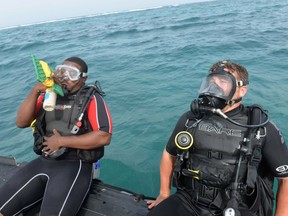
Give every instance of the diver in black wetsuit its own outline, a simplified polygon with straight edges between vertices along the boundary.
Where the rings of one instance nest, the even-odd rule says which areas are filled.
[[[40,143],[35,142],[34,149],[37,154],[42,155],[27,164],[10,178],[0,189],[0,215],[4,216],[17,215],[37,203],[42,201],[40,212],[40,216],[63,215],[71,216],[77,214],[89,190],[92,180],[92,163],[103,156],[104,146],[110,143],[112,132],[112,120],[108,107],[99,92],[94,92],[89,99],[82,121],[77,122],[78,115],[81,100],[85,95],[83,91],[86,89],[85,82],[87,78],[88,67],[84,61],[77,57],[72,57],[65,60],[63,64],[58,66],[54,74],[54,81],[63,87],[66,93],[63,97],[57,96],[55,110],[51,111],[43,111],[42,105],[45,94],[46,87],[41,83],[36,84],[19,108],[16,122],[17,126],[22,128],[30,126],[31,122],[36,118],[43,127],[38,128],[37,131],[43,130],[45,133],[38,136]],[[77,130],[75,130],[75,123],[77,123]]]
[[[198,98],[191,103],[191,109],[180,117],[163,153],[160,168],[160,178],[161,182],[159,195],[155,201],[148,201],[148,206],[151,210],[148,216],[206,216],[210,215],[239,216],[272,216],[273,206],[273,179],[278,178],[278,186],[276,216],[288,215],[288,151],[283,138],[279,130],[268,118],[267,113],[258,106],[244,107],[241,102],[248,89],[248,71],[240,65],[229,61],[221,61],[216,63],[210,68],[210,72],[201,85]],[[177,189],[176,194],[170,195],[171,180]]]

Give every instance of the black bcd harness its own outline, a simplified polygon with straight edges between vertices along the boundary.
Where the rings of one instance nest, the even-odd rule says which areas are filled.
[[[105,94],[102,90],[100,85],[97,80],[94,85],[86,85],[81,88],[77,93],[75,97],[75,101],[71,109],[71,113],[69,125],[73,125],[70,131],[70,135],[77,135],[85,133],[93,130],[88,120],[86,110],[89,103],[91,99],[94,94],[99,94],[104,98]],[[33,149],[36,154],[42,155],[43,144],[44,138],[43,138],[46,134],[46,130],[45,115],[46,111],[41,107],[38,117],[32,122],[31,127],[33,132],[34,140],[34,144]],[[99,147],[101,148],[93,149],[89,150],[77,149],[77,156],[83,161],[92,163],[100,159],[104,154],[104,147]],[[61,155],[68,149],[62,149]]]
[[[219,215],[231,216],[231,209],[235,211],[235,216],[245,215],[246,216],[253,215],[251,212],[257,213],[257,215],[269,216],[272,215],[273,207],[273,191],[269,190],[266,184],[268,184],[258,174],[258,168],[262,158],[262,146],[265,141],[266,129],[264,125],[257,127],[250,127],[248,128],[241,146],[240,153],[236,161],[238,161],[234,171],[235,175],[230,185],[224,190],[220,188],[208,187],[205,185],[199,184],[199,170],[189,170],[189,174],[191,177],[192,186],[193,190],[196,190],[197,198],[202,196],[211,200],[209,206],[215,206],[224,211]],[[181,151],[178,152],[173,175],[173,184],[176,188],[185,189],[185,183],[181,177],[187,175],[186,169],[184,167],[189,157],[189,150]],[[268,118],[267,113],[258,105],[251,105],[253,106],[247,107],[248,125],[260,125]],[[239,207],[239,203],[246,202],[242,200],[243,191],[247,195],[248,193],[253,194],[253,202],[249,207],[243,208]],[[229,158],[229,155],[224,155],[220,153],[211,151],[208,156],[220,159],[223,157]],[[241,167],[244,161],[246,164],[246,173],[241,172]],[[192,115],[191,121],[193,119],[195,122],[193,127],[195,128],[200,120],[195,119]],[[188,114],[188,121],[190,121]],[[240,175],[247,175],[244,177]],[[266,115],[262,114],[265,112]]]

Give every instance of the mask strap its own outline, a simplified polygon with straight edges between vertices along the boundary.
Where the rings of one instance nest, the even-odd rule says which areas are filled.
[[[249,84],[249,83],[248,79],[247,81],[240,81],[236,82],[236,86],[239,87],[245,86]]]
[[[234,105],[234,104],[239,102],[242,101],[242,97],[239,98],[234,100],[231,100],[227,101],[227,104],[231,106]]]
[[[81,72],[80,77],[87,77],[88,76],[86,72]]]

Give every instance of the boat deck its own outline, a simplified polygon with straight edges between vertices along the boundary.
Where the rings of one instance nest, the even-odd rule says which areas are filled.
[[[86,198],[80,211],[77,215],[80,216],[120,216],[130,215],[137,216],[146,216],[149,211],[147,208],[146,199],[154,199],[145,196],[141,194],[137,194],[127,190],[117,187],[106,184],[98,180],[93,180],[93,182],[89,193]],[[11,177],[11,175],[17,171],[20,167],[25,165],[25,163],[17,164],[14,158],[0,156],[0,186]],[[37,216],[41,205],[39,203],[38,205],[29,210],[29,211],[22,214],[24,216]]]

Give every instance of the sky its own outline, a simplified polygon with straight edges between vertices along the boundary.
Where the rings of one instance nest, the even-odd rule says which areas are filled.
[[[20,25],[24,25],[38,23],[55,20],[77,17],[81,16],[94,15],[105,13],[116,12],[157,7],[161,6],[182,4],[206,1],[204,0],[6,0],[1,2],[0,15],[0,28],[6,28]]]

